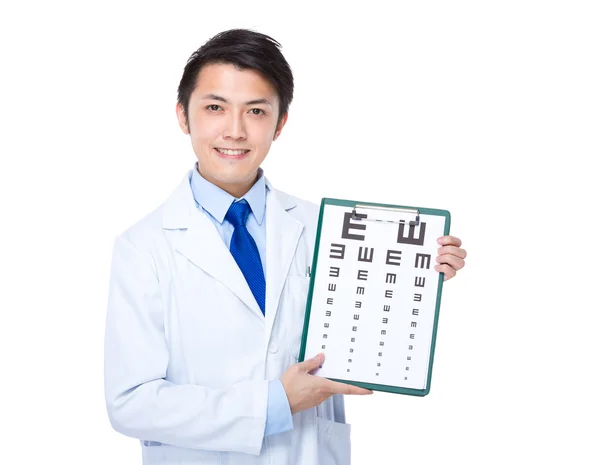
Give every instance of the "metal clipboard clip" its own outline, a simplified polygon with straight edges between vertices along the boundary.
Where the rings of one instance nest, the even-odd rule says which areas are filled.
[[[384,211],[389,212],[410,213],[415,215],[415,221],[409,221],[409,226],[418,226],[420,223],[420,213],[418,209],[407,209],[390,207],[374,206],[370,205],[356,204],[353,208],[351,218],[352,220],[361,221],[371,221],[385,223],[394,223],[396,224],[405,222],[405,220],[391,220],[362,218],[357,216],[356,208],[364,209]]]

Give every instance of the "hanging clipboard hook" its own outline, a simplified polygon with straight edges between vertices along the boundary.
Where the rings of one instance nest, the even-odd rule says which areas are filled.
[[[360,204],[356,204],[353,208],[351,218],[352,220],[361,221],[370,221],[392,223],[400,223],[405,221],[403,220],[394,221],[392,220],[386,220],[374,218],[369,218],[365,219],[357,216],[356,210],[357,208],[364,209],[376,210],[392,212],[409,213],[415,215],[415,221],[409,221],[409,226],[418,226],[420,223],[420,213],[418,209],[410,209],[387,207],[367,205]]]

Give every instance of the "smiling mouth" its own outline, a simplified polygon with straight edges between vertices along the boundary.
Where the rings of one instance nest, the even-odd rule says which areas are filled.
[[[233,149],[215,148],[215,150],[219,152],[221,154],[227,156],[238,156],[236,157],[242,156],[248,153],[251,150],[241,149]]]

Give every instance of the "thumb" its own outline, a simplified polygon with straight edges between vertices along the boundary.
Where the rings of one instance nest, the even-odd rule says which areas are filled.
[[[321,353],[316,356],[312,358],[308,359],[301,363],[301,366],[303,370],[308,372],[313,370],[317,368],[323,363],[324,359],[324,354]]]

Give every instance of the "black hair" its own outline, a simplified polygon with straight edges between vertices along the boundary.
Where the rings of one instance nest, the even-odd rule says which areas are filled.
[[[293,75],[290,67],[280,50],[281,46],[276,40],[264,34],[246,29],[231,29],[217,34],[211,38],[191,55],[186,64],[178,89],[178,102],[183,106],[187,122],[188,118],[188,108],[191,95],[195,88],[198,75],[203,67],[210,64],[231,64],[241,70],[252,69],[261,73],[274,86],[279,98],[279,107],[278,124],[287,112],[293,97]]]

